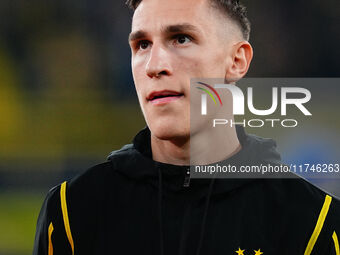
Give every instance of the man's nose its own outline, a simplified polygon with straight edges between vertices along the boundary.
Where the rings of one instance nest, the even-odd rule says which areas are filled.
[[[167,51],[167,50],[161,47],[154,44],[151,49],[148,61],[146,65],[146,74],[151,78],[159,78],[162,76],[166,75],[166,76],[171,74],[172,72],[171,66],[170,63],[170,55]]]

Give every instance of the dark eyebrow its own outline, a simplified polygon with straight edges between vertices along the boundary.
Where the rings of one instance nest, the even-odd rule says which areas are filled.
[[[180,24],[172,25],[168,26],[164,29],[165,33],[180,33],[191,32],[195,32],[199,33],[199,30],[195,26],[188,23],[182,23],[184,24]]]
[[[188,23],[184,23],[182,24],[178,24],[166,26],[166,27],[162,29],[165,34],[177,33],[194,32],[199,33],[200,31],[194,26]],[[137,30],[139,31],[131,32],[129,36],[129,41],[134,41],[139,39],[144,38],[148,35],[147,34],[146,32],[142,30]]]
[[[139,39],[147,37],[146,36],[146,32],[142,31],[143,30],[139,30],[135,32],[131,32],[128,39],[130,41],[134,41]]]

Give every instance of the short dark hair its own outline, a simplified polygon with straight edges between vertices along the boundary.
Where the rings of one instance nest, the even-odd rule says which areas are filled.
[[[213,6],[224,13],[235,22],[237,23],[240,28],[242,33],[245,40],[249,40],[250,35],[251,25],[249,20],[247,16],[247,11],[245,6],[238,0],[208,0],[212,2]],[[127,0],[126,3],[132,10],[135,10],[142,1],[143,0]]]

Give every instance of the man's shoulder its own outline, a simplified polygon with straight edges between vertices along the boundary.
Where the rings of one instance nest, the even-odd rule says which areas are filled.
[[[321,211],[321,209],[324,205],[328,205],[332,212],[332,216],[339,215],[340,211],[340,201],[338,197],[324,190],[307,180],[301,177],[297,176],[295,178],[281,179],[269,179],[265,181],[268,192],[267,196],[274,198],[280,201],[280,203],[285,204],[289,208],[297,213],[301,212],[302,213],[308,211],[315,211],[318,207]]]
[[[65,180],[66,190],[67,188],[67,194],[73,195],[74,194],[78,194],[82,196],[87,195],[94,194],[99,191],[103,191],[103,189],[108,188],[121,179],[121,172],[132,163],[133,159],[133,154],[137,154],[135,150],[131,144],[126,144],[121,149],[113,151],[110,153],[106,161],[96,164],[81,172],[69,180]],[[46,198],[50,200],[58,197],[61,189],[62,183],[60,183],[49,190],[48,194]]]
[[[263,197],[258,200],[263,201],[265,214],[271,216],[270,224],[278,224],[283,228],[292,229],[291,235],[298,238],[307,234],[308,238],[314,239],[318,239],[317,245],[324,247],[317,250],[321,250],[328,246],[334,231],[340,232],[340,203],[339,198],[325,191],[306,180],[302,178],[295,178],[293,179],[268,179],[263,182],[261,193]]]
[[[287,224],[291,223],[296,233],[301,229],[310,233],[310,238],[307,249],[305,250],[312,249],[315,243],[314,250],[321,251],[328,249],[333,249],[334,245],[332,239],[340,230],[340,201],[338,197],[322,189],[302,178],[296,178],[294,179],[283,180],[281,186],[287,194],[284,200],[287,208],[285,211],[288,217]]]
[[[113,151],[108,156],[106,161],[95,165],[82,172],[70,180],[67,185],[70,189],[89,188],[93,189],[97,187],[108,185],[109,181],[111,183],[115,180],[118,170],[124,170],[121,168],[127,167],[131,161],[131,157],[135,152],[131,144],[126,144],[121,149]]]
[[[89,192],[95,190],[102,185],[103,180],[105,180],[110,171],[112,171],[111,163],[108,161],[101,163],[97,164],[78,174],[69,180],[65,180],[61,183],[58,184],[50,189],[45,199],[49,203],[54,203],[60,201],[60,195],[62,191],[63,185],[65,188],[67,196],[68,195],[73,192],[86,194],[88,190]]]
[[[107,179],[108,181],[108,177],[113,171],[112,164],[108,161],[107,161],[95,165],[80,173],[69,181],[67,183],[67,187],[72,190],[75,189],[94,189],[98,186],[101,186]]]

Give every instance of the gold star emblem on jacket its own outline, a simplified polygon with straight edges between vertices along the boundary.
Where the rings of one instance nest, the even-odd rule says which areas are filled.
[[[255,255],[259,255],[263,254],[263,251],[262,253],[260,249],[256,251],[257,250],[254,250],[255,254]]]
[[[242,250],[239,246],[238,250],[235,251],[235,253],[237,253],[239,255],[245,255],[247,254],[244,254],[245,250]],[[261,255],[264,253],[260,251],[262,250],[260,249],[256,250],[254,250],[255,254],[253,255]]]
[[[239,255],[244,255],[244,251],[246,250],[241,250],[240,248],[236,251],[235,252]]]

